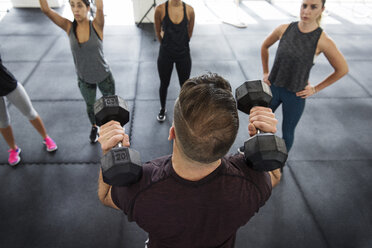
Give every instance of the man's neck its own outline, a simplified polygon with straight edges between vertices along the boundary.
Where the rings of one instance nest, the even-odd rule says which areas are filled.
[[[177,146],[174,140],[173,148],[172,163],[174,171],[181,177],[187,180],[192,181],[198,181],[212,173],[215,169],[219,167],[221,163],[221,159],[211,163],[207,164],[202,163],[194,161],[186,157],[182,152]]]

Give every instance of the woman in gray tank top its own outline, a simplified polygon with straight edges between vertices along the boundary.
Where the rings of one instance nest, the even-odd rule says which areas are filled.
[[[102,44],[104,23],[103,0],[95,0],[96,6],[96,14],[92,22],[88,17],[90,10],[90,0],[69,0],[70,5],[74,16],[73,22],[61,16],[49,7],[47,0],[39,0],[41,9],[54,23],[65,31],[69,38],[76,71],[78,78],[78,85],[82,95],[86,103],[87,113],[92,126],[89,140],[93,143],[97,142],[98,136],[98,129],[95,122],[94,111],[93,107],[96,100],[96,93],[97,85],[103,96],[115,95],[115,83],[108,65],[104,57]]]
[[[280,104],[282,104],[283,114],[283,120],[282,127],[283,135],[288,151],[291,149],[293,142],[295,129],[302,115],[305,105],[305,99],[314,94],[327,87],[341,78],[348,72],[348,67],[345,58],[338,49],[333,41],[320,27],[321,16],[324,9],[325,0],[303,0],[300,12],[300,21],[281,25],[274,30],[264,41],[261,48],[261,55],[263,70],[263,81],[272,87],[273,98],[271,104],[271,108],[274,112]],[[311,85],[308,81],[310,71],[313,64],[315,56],[321,53],[323,53],[335,71],[323,80],[315,85]],[[275,58],[274,64],[270,72],[268,67],[269,53],[268,48],[280,39],[280,41]]]

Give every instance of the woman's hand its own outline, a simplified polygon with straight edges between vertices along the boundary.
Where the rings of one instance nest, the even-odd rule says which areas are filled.
[[[263,76],[263,82],[270,86],[271,86],[271,83],[268,78],[269,77],[269,73],[264,73]]]
[[[305,99],[306,98],[317,93],[315,86],[314,86],[310,84],[308,84],[305,88],[305,89],[296,93],[296,96],[300,97]]]

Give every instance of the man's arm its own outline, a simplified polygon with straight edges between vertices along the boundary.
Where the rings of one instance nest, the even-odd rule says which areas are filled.
[[[249,135],[252,136],[256,134],[258,129],[264,132],[266,132],[275,133],[277,130],[276,126],[278,121],[275,117],[275,115],[272,111],[271,108],[261,107],[254,107],[253,109],[252,107],[249,117],[249,123],[248,127]],[[269,172],[271,179],[272,187],[274,187],[279,184],[281,178],[281,174],[280,169],[277,169]]]
[[[111,149],[115,146],[120,142],[122,142],[122,145],[128,147],[130,146],[129,140],[129,136],[125,133],[123,128],[119,122],[114,121],[110,121],[100,127],[99,138],[98,140],[101,145],[102,150],[104,155]],[[100,201],[106,206],[111,207],[115,209],[119,209],[112,200],[111,193],[112,186],[108,185],[103,181],[102,170],[100,169],[99,177],[98,182],[98,196]]]

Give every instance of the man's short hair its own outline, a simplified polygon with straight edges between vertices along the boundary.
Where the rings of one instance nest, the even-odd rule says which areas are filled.
[[[184,154],[191,159],[203,163],[210,163],[216,161],[224,156],[228,151],[235,140],[239,126],[238,114],[235,100],[232,94],[230,83],[220,76],[216,74],[209,73],[204,75],[187,80],[182,87],[179,97],[175,103],[174,114],[174,124],[177,141]]]

